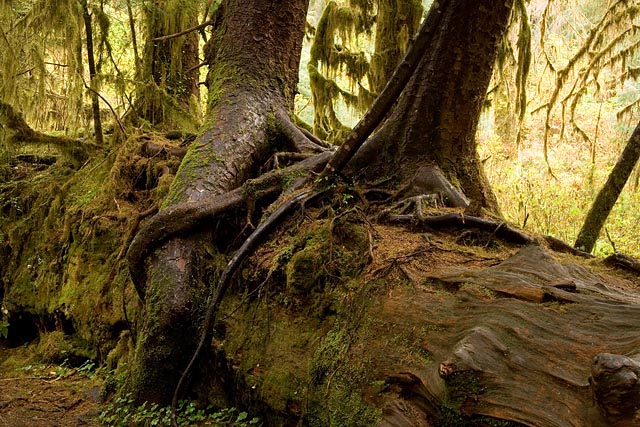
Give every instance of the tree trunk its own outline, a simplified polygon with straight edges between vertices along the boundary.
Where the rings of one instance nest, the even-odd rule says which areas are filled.
[[[209,104],[205,129],[191,145],[182,163],[163,208],[186,202],[197,202],[236,188],[248,178],[273,147],[269,135],[275,117],[290,110],[293,105],[308,0],[269,1],[259,0],[244,1],[228,0],[223,2],[213,37],[207,45],[205,54],[210,66],[207,82],[209,90]],[[214,258],[220,260],[211,244],[211,233],[201,231],[196,235],[172,239],[154,251],[147,259],[146,279],[139,287],[144,297],[145,316],[138,333],[131,387],[137,400],[169,403],[174,389],[196,346],[207,296],[216,273]]]
[[[618,198],[640,157],[640,122],[637,126],[610,174],[605,184],[598,194],[591,208],[579,233],[574,246],[579,249],[589,252],[593,250],[601,230],[609,214]]]
[[[90,82],[89,84],[91,91],[90,95],[92,103],[92,109],[94,126],[94,130],[96,142],[99,146],[103,146],[103,135],[98,94],[96,84],[96,77],[97,73],[94,54],[93,38],[92,23],[92,19],[86,0],[81,0],[86,39],[87,55],[90,77]]]
[[[416,0],[378,0],[378,9],[376,20],[375,50],[371,60],[371,74],[370,85],[373,93],[380,94],[396,67],[401,61],[411,39],[419,27],[423,8],[421,2]]]
[[[147,32],[142,62],[141,76],[136,76],[142,81],[135,107],[137,116],[155,126],[160,126],[165,129],[183,128],[187,125],[197,121],[198,113],[197,100],[199,96],[198,81],[198,33],[194,31],[182,36],[165,40],[156,40],[160,37],[178,33],[197,24],[198,2],[187,2],[172,0],[153,0],[145,11]],[[132,31],[132,37],[136,36]]]
[[[375,136],[361,149],[351,167],[356,170],[363,166],[375,164],[369,169],[380,171],[380,167],[390,170],[401,170],[402,178],[409,178],[422,164],[436,164],[451,182],[462,189],[466,196],[488,210],[497,213],[498,207],[496,198],[489,186],[477,154],[475,135],[480,114],[490,80],[500,38],[506,29],[513,4],[512,0],[505,2],[457,0],[444,10],[443,21],[428,52],[421,61],[388,120]]]

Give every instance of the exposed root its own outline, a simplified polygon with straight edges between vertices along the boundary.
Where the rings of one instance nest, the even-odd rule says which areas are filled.
[[[517,244],[535,244],[536,240],[520,231],[513,228],[503,222],[498,222],[478,217],[465,215],[460,213],[448,213],[446,214],[431,216],[425,216],[423,219],[417,218],[417,215],[407,214],[399,214],[388,215],[387,219],[389,222],[402,223],[417,223],[435,228],[442,227],[474,227],[482,230],[491,232],[506,241]]]
[[[329,152],[324,152],[286,168],[271,171],[256,179],[247,181],[244,186],[205,201],[177,204],[161,211],[144,224],[133,240],[127,252],[130,273],[135,286],[140,296],[144,298],[145,293],[146,273],[144,263],[145,258],[153,249],[170,238],[182,232],[187,232],[206,220],[247,203],[250,198],[257,200],[275,194],[283,188],[283,179],[289,176],[317,170],[325,165],[331,155]]]
[[[276,124],[277,128],[292,144],[300,153],[311,152],[322,152],[328,149],[308,137],[301,129],[297,127],[289,116],[285,110],[278,109],[275,113]]]
[[[335,146],[329,143],[322,140],[316,136],[308,130],[302,127],[299,127],[300,131],[310,140],[318,145],[328,149],[335,149]]]
[[[412,209],[414,212],[419,221],[426,221],[426,216],[423,209],[424,207],[423,203],[426,202],[428,207],[437,208],[440,206],[444,206],[441,196],[438,194],[424,194],[404,199],[392,206],[381,211],[376,217],[377,220],[383,220],[388,217],[393,216],[393,213],[404,214],[408,214]]]
[[[153,214],[157,213],[158,209],[157,203],[155,204],[147,210],[140,212],[138,212],[132,222],[120,248],[110,273],[105,283],[111,283],[117,273],[120,262],[124,257],[130,244],[137,232],[141,221]]]
[[[176,409],[179,396],[183,385],[189,373],[196,362],[210,336],[217,312],[223,297],[231,282],[231,278],[244,259],[249,256],[264,237],[278,225],[287,214],[303,204],[321,195],[325,191],[304,190],[284,202],[257,227],[236,252],[222,273],[208,306],[202,331],[198,345],[190,361],[182,375],[176,387],[172,401],[171,410],[171,421],[173,427],[178,427],[176,416]]]
[[[289,152],[277,152],[271,156],[265,165],[265,169],[269,170],[273,169],[277,169],[281,168],[281,164],[292,162],[296,162],[306,159],[314,155],[309,153]]]

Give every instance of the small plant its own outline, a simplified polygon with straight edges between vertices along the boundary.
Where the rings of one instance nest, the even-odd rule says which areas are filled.
[[[95,371],[96,365],[93,361],[89,360],[86,360],[85,362],[80,365],[77,369],[78,374],[79,374],[85,377],[90,378],[92,377]]]
[[[0,338],[4,339],[8,338],[9,328],[9,324],[8,320],[0,320]]]
[[[131,395],[126,395],[117,398],[105,408],[98,418],[103,425],[110,427],[170,427],[170,407],[161,407],[156,404],[150,404],[146,402],[141,405],[136,405]],[[180,427],[208,426],[213,427],[258,427],[262,425],[259,418],[249,418],[248,412],[238,412],[236,408],[230,408],[214,411],[197,408],[193,402],[181,401],[177,409],[177,422]]]

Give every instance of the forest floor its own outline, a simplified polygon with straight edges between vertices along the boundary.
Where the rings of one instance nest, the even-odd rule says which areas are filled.
[[[0,344],[0,427],[71,427],[82,426],[92,427],[100,425],[97,419],[100,412],[100,403],[101,391],[100,380],[89,372],[78,368],[42,364],[35,360],[30,346],[7,348]]]

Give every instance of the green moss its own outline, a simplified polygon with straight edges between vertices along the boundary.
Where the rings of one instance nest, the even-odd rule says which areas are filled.
[[[470,371],[463,371],[461,372],[457,372],[448,377],[446,382],[447,388],[447,406],[453,409],[459,409],[467,400],[475,398],[484,391],[476,372]]]
[[[321,268],[325,260],[322,252],[317,246],[295,253],[286,267],[286,283],[288,291],[297,294],[306,294],[314,289],[320,283],[324,276]]]
[[[317,406],[309,412],[307,421],[309,426],[321,426],[352,427],[376,425],[381,418],[381,410],[370,405],[363,400],[361,392],[363,386],[370,382],[366,377],[366,367],[349,357],[349,350],[354,340],[357,328],[347,323],[335,322],[332,330],[327,333],[315,352],[310,371],[310,380],[316,393],[312,399],[321,399],[321,396],[326,396],[326,404]]]

